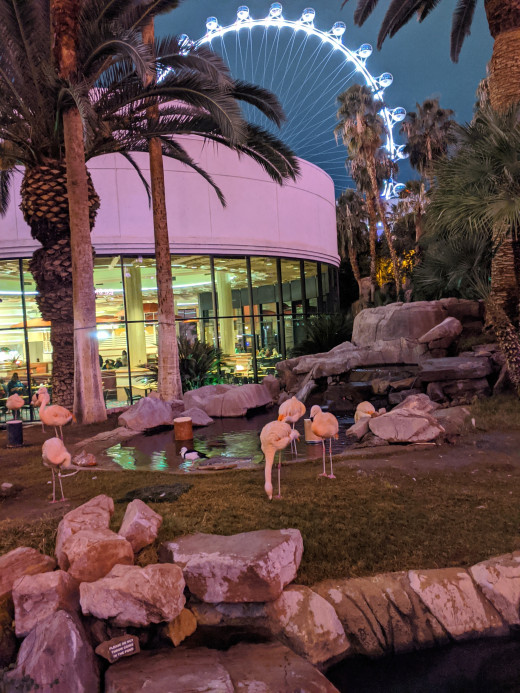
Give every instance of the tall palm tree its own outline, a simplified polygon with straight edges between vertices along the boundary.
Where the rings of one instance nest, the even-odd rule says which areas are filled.
[[[244,99],[261,109],[273,122],[281,122],[281,108],[273,94],[246,84],[229,82],[227,67],[217,55],[203,47],[188,51],[172,36],[155,42],[155,60],[142,39],[139,27],[156,10],[177,4],[172,0],[161,2],[126,3],[109,0],[83,0],[77,18],[66,15],[70,21],[78,20],[81,30],[77,38],[76,51],[77,69],[69,81],[59,74],[51,46],[50,0],[29,0],[21,4],[13,0],[0,0],[0,38],[3,46],[0,58],[0,212],[7,208],[13,171],[18,166],[25,169],[21,192],[24,217],[42,247],[34,253],[30,266],[39,292],[37,299],[43,318],[50,321],[53,350],[53,398],[59,403],[71,407],[74,366],[72,323],[73,310],[69,215],[66,181],[65,146],[62,113],[77,104],[84,138],[85,159],[116,152],[126,157],[146,184],[131,152],[147,152],[150,138],[159,138],[163,154],[179,160],[206,178],[224,202],[223,194],[174,137],[191,133],[233,148],[256,160],[278,184],[296,176],[298,168],[292,152],[274,136],[244,121],[238,103]],[[90,229],[94,222],[99,200],[87,172]],[[159,84],[144,85],[149,74],[172,68]],[[147,115],[150,104],[159,104],[159,118],[151,120]],[[88,261],[75,269],[80,275],[86,268],[92,282]],[[86,379],[99,371],[97,359]],[[92,257],[89,239],[85,246]]]
[[[412,215],[415,227],[415,232],[416,250],[418,249],[419,243],[424,231],[424,218],[429,202],[429,198],[423,180],[411,180],[406,182],[405,188],[399,195],[399,199],[395,207],[395,213],[397,217],[402,217],[408,215]]]
[[[341,194],[336,204],[336,212],[339,254],[342,260],[349,259],[355,279],[359,288],[359,295],[362,296],[362,280],[358,260],[358,253],[364,250],[367,244],[367,227],[366,223],[367,213],[365,201],[363,197],[357,190],[348,188]]]
[[[355,179],[356,169],[365,168],[368,175],[370,190],[366,197],[371,196],[380,219],[391,255],[393,276],[398,297],[401,292],[399,263],[392,240],[392,236],[386,215],[383,202],[379,193],[380,188],[377,173],[377,159],[382,147],[385,130],[384,123],[379,113],[383,105],[380,101],[375,100],[372,92],[367,86],[355,84],[338,96],[339,107],[337,113],[338,124],[335,129],[335,134],[337,138],[341,137],[347,149],[349,160],[353,163],[352,174]]]
[[[418,171],[423,179],[427,179],[432,186],[432,168],[434,161],[447,154],[449,146],[456,143],[454,128],[455,122],[452,118],[454,111],[440,107],[438,99],[427,99],[422,104],[416,103],[416,112],[409,111],[399,131],[407,137],[407,143],[404,150],[409,156],[411,166]]]
[[[492,107],[498,110],[505,109],[520,100],[520,0],[484,0],[484,8],[486,12],[490,33],[494,40],[493,54],[489,66],[489,94]],[[441,0],[389,0],[389,6],[382,23],[378,38],[379,49],[387,37],[392,37],[416,15],[420,23],[429,16]],[[477,0],[458,0],[454,11],[451,32],[451,57],[454,62],[458,61],[463,42],[470,32],[475,10],[477,6]],[[357,6],[354,16],[355,23],[361,26],[377,7],[380,0],[357,0]],[[349,1],[343,0],[343,6]]]

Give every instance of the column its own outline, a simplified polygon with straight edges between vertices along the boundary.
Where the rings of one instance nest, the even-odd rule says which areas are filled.
[[[125,291],[127,318],[128,323],[127,325],[131,368],[147,363],[145,332],[143,303],[141,275],[139,267],[132,266],[125,268]],[[132,321],[142,321],[135,323],[129,322]]]
[[[222,316],[233,316],[232,294],[230,274],[222,271],[217,271],[215,275],[216,281],[220,335],[220,345],[223,353],[230,355],[235,354],[235,337],[234,333],[233,320],[229,319],[222,319]]]

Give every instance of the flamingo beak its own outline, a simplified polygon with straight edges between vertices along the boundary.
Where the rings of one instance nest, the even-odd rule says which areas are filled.
[[[286,417],[280,414],[278,417],[278,421],[281,422],[283,422],[285,418]]]

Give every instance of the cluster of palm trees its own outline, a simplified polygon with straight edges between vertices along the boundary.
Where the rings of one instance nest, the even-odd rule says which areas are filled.
[[[158,391],[165,400],[181,396],[162,156],[171,157],[198,171],[213,187],[223,205],[225,195],[176,139],[177,135],[196,135],[252,157],[278,184],[297,176],[298,164],[292,152],[277,138],[244,120],[240,102],[252,104],[278,126],[285,116],[276,97],[266,89],[233,80],[224,61],[206,47],[195,47],[173,36],[154,38],[154,17],[178,7],[178,0],[0,0],[0,213],[7,209],[15,169],[25,170],[21,190],[21,209],[34,237],[41,245],[29,264],[38,289],[38,302],[43,319],[50,321],[53,352],[53,396],[56,403],[73,407],[78,422],[90,423],[106,419],[99,365],[93,277],[93,252],[90,235],[100,203],[85,163],[94,157],[115,152],[127,158],[148,190],[153,208],[157,266],[159,341]],[[150,185],[131,153],[149,152]]]

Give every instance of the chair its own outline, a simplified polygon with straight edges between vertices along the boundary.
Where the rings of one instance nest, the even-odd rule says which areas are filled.
[[[104,401],[111,399],[117,400],[117,387],[116,374],[111,371],[102,372],[102,380]]]
[[[126,395],[128,404],[131,405],[135,402],[141,399],[143,397],[140,395],[131,395],[130,388],[128,387],[124,387],[124,388]]]

